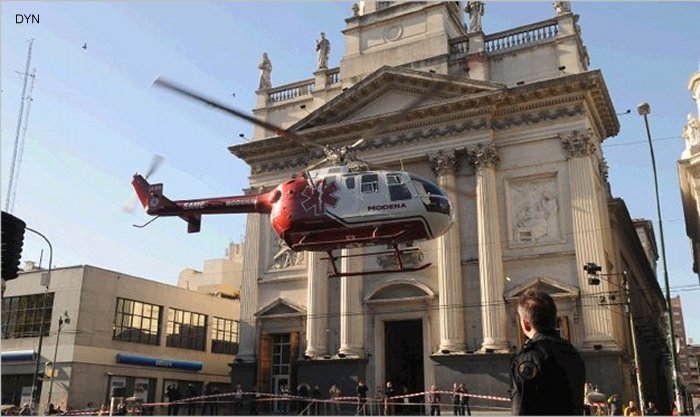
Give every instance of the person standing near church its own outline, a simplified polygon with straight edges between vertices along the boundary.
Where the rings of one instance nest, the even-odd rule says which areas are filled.
[[[562,339],[556,328],[557,308],[550,294],[529,289],[518,300],[518,312],[521,329],[528,338],[513,362],[511,368],[512,390],[512,415],[583,415],[585,373],[585,365],[578,351],[566,340]]]

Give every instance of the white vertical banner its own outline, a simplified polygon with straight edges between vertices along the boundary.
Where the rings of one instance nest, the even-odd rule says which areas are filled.
[[[144,402],[148,402],[149,384],[149,379],[143,378],[136,378],[134,388],[134,397],[139,398]]]

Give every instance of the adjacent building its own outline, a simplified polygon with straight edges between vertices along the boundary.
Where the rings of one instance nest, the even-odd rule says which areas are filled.
[[[50,390],[52,403],[77,410],[106,403],[112,388],[124,387],[126,396],[139,396],[149,402],[163,400],[166,387],[171,384],[183,388],[191,383],[199,393],[205,384],[213,384],[222,392],[230,390],[229,366],[237,350],[238,336],[239,301],[190,291],[185,289],[92,266],[85,265],[54,269],[51,273],[49,286],[45,287],[47,270],[35,269],[21,273],[18,278],[8,282],[2,302],[2,404],[20,404],[31,399],[32,380],[38,358],[40,380],[37,387],[40,397],[39,410],[45,410]],[[43,315],[44,321],[42,350],[38,352],[39,336]],[[45,299],[46,307],[42,315],[42,305]]]
[[[230,243],[226,251],[225,258],[208,259],[204,261],[203,267],[202,271],[189,268],[180,272],[178,279],[178,287],[202,293],[234,299],[240,299],[240,289],[243,264],[243,253],[242,244]]]
[[[682,201],[686,226],[686,232],[689,238],[693,258],[693,271],[700,277],[700,122],[698,118],[700,114],[700,70],[690,75],[688,87],[697,106],[697,115],[689,113],[687,117],[687,121],[682,134],[686,146],[678,163],[678,168]]]
[[[415,242],[416,254],[405,262],[429,262],[433,265],[421,271],[328,278],[328,263],[319,253],[291,253],[271,229],[268,215],[248,214],[241,288],[241,329],[239,354],[233,366],[231,381],[275,393],[285,384],[318,384],[325,393],[331,384],[339,384],[344,392],[353,392],[359,379],[372,388],[389,382],[417,393],[434,384],[447,390],[454,382],[465,382],[472,393],[508,398],[510,358],[524,339],[517,323],[516,305],[518,296],[532,287],[551,293],[559,306],[559,330],[585,355],[588,380],[602,391],[633,400],[638,393],[660,404],[662,413],[670,413],[670,390],[663,296],[656,280],[657,251],[651,222],[632,219],[622,199],[612,197],[601,143],[619,132],[619,123],[601,71],[589,69],[589,58],[571,2],[556,2],[552,15],[538,22],[489,35],[482,31],[483,2],[369,2],[355,4],[344,24],[345,51],[339,68],[318,67],[312,78],[277,87],[268,88],[269,73],[263,72],[254,113],[258,118],[290,130],[308,142],[339,147],[365,139],[355,150],[362,159],[385,170],[407,171],[430,179],[446,190],[454,207],[455,223],[447,234],[432,241]],[[251,166],[250,194],[267,191],[324,156],[316,147],[290,146],[290,140],[256,126],[252,142],[229,148]],[[378,248],[354,248],[341,251],[344,273],[392,269],[391,259],[373,253]],[[600,284],[591,283],[582,266],[591,261],[603,267]],[[642,390],[638,389],[633,363],[635,353],[640,357]],[[359,182],[371,171],[348,174]],[[358,188],[358,201],[372,198]],[[625,278],[629,282],[630,303],[624,288]],[[464,7],[471,13],[466,25]]]

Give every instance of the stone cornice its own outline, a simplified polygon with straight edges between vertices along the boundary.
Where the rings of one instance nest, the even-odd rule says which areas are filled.
[[[406,112],[398,111],[390,114],[374,116],[357,120],[349,120],[297,130],[295,133],[316,144],[347,145],[364,136],[365,142],[356,149],[361,153],[368,150],[409,145],[425,140],[460,135],[470,131],[491,129],[501,130],[577,116],[587,111],[585,98],[607,98],[607,91],[600,91],[602,76],[598,71],[562,77],[508,89],[490,90],[449,98],[427,104]],[[288,139],[280,136],[229,147],[230,151],[243,159],[253,167],[252,174],[292,169],[303,166],[309,161],[322,156],[315,148],[298,146],[291,147]],[[617,133],[619,126],[611,104],[602,108],[593,109],[596,113],[607,112],[612,114],[598,119],[613,119],[604,130],[604,134]],[[427,79],[421,78],[413,88],[408,82],[395,83],[393,88],[417,89],[424,93],[429,90],[423,84]],[[394,123],[385,122],[396,115],[401,115],[402,121]]]

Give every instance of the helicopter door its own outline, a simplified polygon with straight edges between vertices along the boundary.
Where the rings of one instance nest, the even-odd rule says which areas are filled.
[[[341,200],[341,204],[337,208],[336,213],[342,217],[354,217],[357,213],[358,197],[358,176],[354,174],[348,174],[341,177],[341,187],[343,190],[342,194],[348,197]]]

